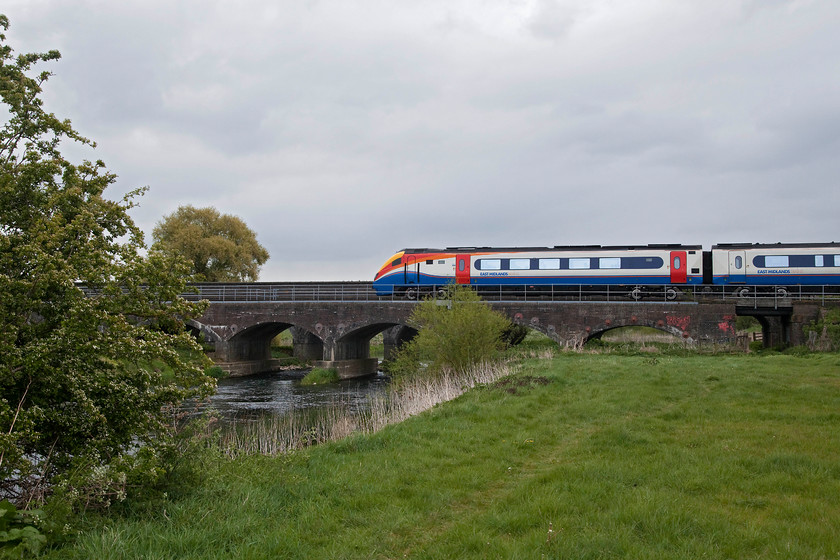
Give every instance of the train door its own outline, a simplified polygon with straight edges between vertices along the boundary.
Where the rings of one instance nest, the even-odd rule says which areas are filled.
[[[404,259],[405,266],[404,267],[404,284],[415,284],[419,283],[420,271],[419,272],[420,262],[413,256],[406,256]]]
[[[746,260],[745,251],[728,251],[729,269],[729,283],[746,283]]]
[[[458,254],[456,257],[456,284],[470,284],[470,278],[471,274],[470,269],[470,254]]]
[[[685,251],[672,251],[670,254],[670,282],[673,284],[683,284],[687,282],[687,255]]]

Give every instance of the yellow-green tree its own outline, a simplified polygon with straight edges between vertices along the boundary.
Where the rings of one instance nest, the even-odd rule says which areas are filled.
[[[192,265],[193,279],[197,281],[223,282],[257,281],[259,274],[259,268],[269,259],[269,252],[256,240],[256,234],[238,217],[221,213],[213,207],[198,208],[188,205],[179,207],[175,212],[163,218],[153,230],[153,248],[174,255],[180,255],[188,260]]]

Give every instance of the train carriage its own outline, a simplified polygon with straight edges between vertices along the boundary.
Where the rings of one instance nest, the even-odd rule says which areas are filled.
[[[380,296],[403,292],[411,298],[424,288],[452,283],[482,286],[543,288],[548,287],[576,286],[701,284],[703,280],[702,247],[698,245],[648,245],[644,246],[580,246],[541,248],[519,248],[463,247],[442,249],[404,249],[390,258],[375,276],[374,287]]]
[[[719,244],[712,247],[711,255],[713,274],[713,283],[726,285],[761,286],[801,286],[834,285],[840,284],[840,243],[802,244]]]

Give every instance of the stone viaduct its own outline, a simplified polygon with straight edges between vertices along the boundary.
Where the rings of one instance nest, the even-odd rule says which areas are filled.
[[[376,372],[377,359],[369,356],[369,342],[375,335],[383,333],[386,357],[401,343],[417,333],[407,323],[416,302],[381,299],[344,301],[217,301],[212,300],[204,316],[189,323],[190,327],[204,335],[205,340],[215,345],[215,362],[232,375],[242,375],[275,369],[277,362],[271,359],[270,344],[274,336],[287,329],[292,329],[295,357],[314,361],[324,367],[335,367],[344,379]],[[819,317],[820,307],[815,303],[777,302],[767,307],[739,305],[737,300],[707,302],[665,302],[509,301],[487,302],[516,323],[542,332],[563,347],[578,347],[612,329],[634,325],[652,327],[672,334],[692,345],[730,345],[736,342],[735,321],[737,315],[755,315],[762,324],[765,345],[804,344],[802,326]]]

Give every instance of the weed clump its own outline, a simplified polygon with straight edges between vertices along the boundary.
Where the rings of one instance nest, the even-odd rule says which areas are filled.
[[[301,381],[301,385],[309,386],[312,385],[318,385],[339,382],[340,378],[336,369],[332,368],[328,369],[320,368],[313,368]]]

